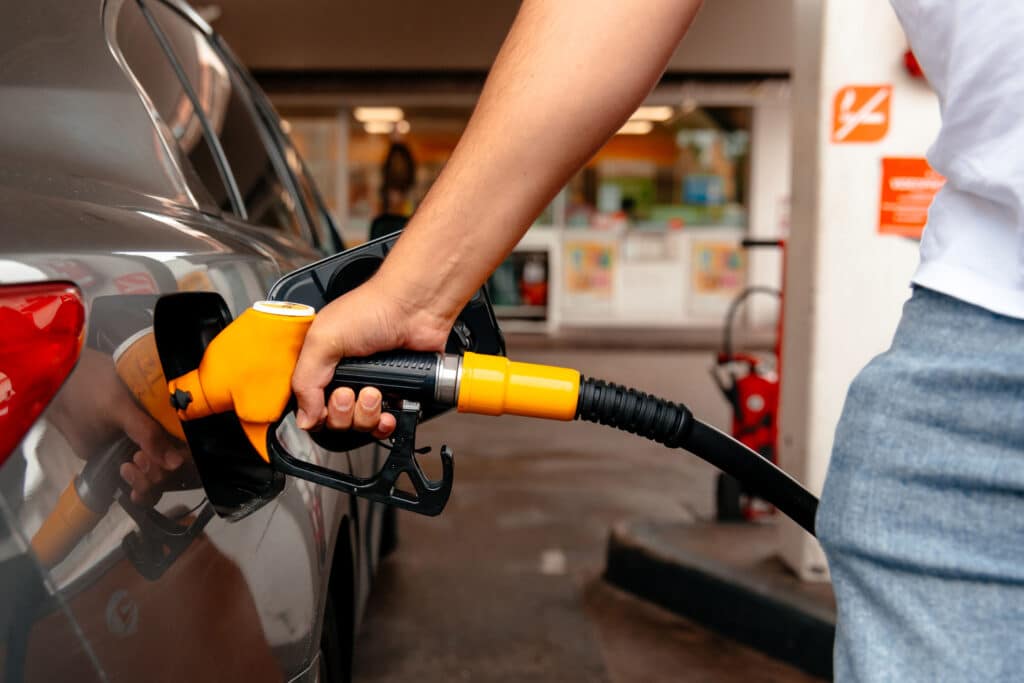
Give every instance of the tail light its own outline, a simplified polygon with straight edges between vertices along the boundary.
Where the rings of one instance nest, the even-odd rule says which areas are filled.
[[[57,392],[75,365],[82,347],[85,312],[82,294],[75,285],[65,282],[46,282],[32,284],[0,285],[0,402],[0,465],[8,457]]]

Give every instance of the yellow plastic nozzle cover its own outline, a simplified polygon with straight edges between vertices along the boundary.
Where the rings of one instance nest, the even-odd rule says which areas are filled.
[[[506,414],[568,421],[575,419],[580,383],[580,373],[573,369],[509,361],[503,357],[470,353],[463,355],[458,401],[458,412],[494,415]]]
[[[177,411],[179,419],[186,421],[232,410],[237,414],[250,441],[263,458],[269,461],[265,436],[270,424],[281,418],[291,395],[291,377],[307,331],[315,316],[315,311],[309,306],[284,302],[263,301],[246,310],[215,337],[207,347],[198,368],[169,382],[168,389],[172,395],[177,391],[189,392],[192,400],[185,409]]]
[[[165,393],[168,385],[159,360],[155,339],[152,330],[148,328],[125,341],[113,354],[117,374],[139,403],[168,433],[183,441],[185,437],[179,420]]]
[[[72,481],[61,494],[54,509],[46,519],[31,540],[31,545],[42,565],[47,568],[52,568],[61,562],[74,548],[83,537],[96,526],[103,515],[97,513],[88,508],[81,499]]]

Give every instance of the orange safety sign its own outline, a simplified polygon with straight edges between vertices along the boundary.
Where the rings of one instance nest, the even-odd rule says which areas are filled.
[[[882,176],[879,225],[879,234],[892,234],[913,238],[920,238],[927,219],[928,210],[935,196],[944,184],[946,180],[929,165],[926,159],[917,157],[907,158],[882,158]]]
[[[834,98],[833,109],[832,143],[862,143],[879,141],[885,137],[889,129],[892,86],[888,84],[861,86],[846,86],[838,90]]]

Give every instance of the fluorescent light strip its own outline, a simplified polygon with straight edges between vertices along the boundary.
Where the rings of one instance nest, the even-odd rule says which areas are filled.
[[[674,114],[672,106],[640,106],[630,118],[630,120],[650,121],[655,121],[659,122],[666,121],[672,118]]]
[[[650,121],[640,120],[629,120],[615,133],[618,135],[644,135],[650,133],[653,129],[654,124]]]
[[[400,107],[356,107],[353,111],[353,115],[355,119],[363,123],[372,122],[388,122],[393,124],[404,119],[404,113]]]
[[[395,124],[386,121],[372,120],[364,123],[363,127],[366,133],[371,134],[388,134],[393,131]]]

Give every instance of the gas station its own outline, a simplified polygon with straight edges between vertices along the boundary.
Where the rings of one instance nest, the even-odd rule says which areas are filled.
[[[936,680],[922,658],[949,640],[950,624],[978,623],[948,680],[1004,680],[1015,636],[985,637],[1016,619],[1012,600],[986,591],[1014,584],[1013,557],[975,527],[990,511],[978,492],[1000,490],[1016,502],[1019,448],[991,434],[992,406],[1014,393],[1012,332],[1021,329],[1013,245],[1004,245],[1015,195],[994,180],[1001,132],[946,131],[939,88],[985,88],[997,112],[1005,79],[996,56],[955,41],[939,10],[911,0],[730,0],[704,4],[646,93],[628,102],[617,74],[665,40],[644,17],[683,9],[634,8],[621,30],[650,31],[625,55],[607,35],[607,86],[588,86],[588,40],[599,39],[596,5],[570,21],[541,0],[346,3],[111,0],[90,35],[84,7],[45,25],[20,8],[7,59],[0,54],[0,88],[34,116],[10,121],[0,147],[31,173],[0,175],[0,215],[25,217],[0,251],[0,312],[13,332],[0,358],[0,553],[3,680],[512,681]],[[505,73],[544,49],[545,26],[564,32],[565,89],[589,106],[558,99],[535,72]],[[65,55],[96,74],[69,87],[54,59],[34,73],[16,67],[40,56],[33,40],[68,41]],[[963,256],[949,225],[978,216],[989,253]],[[910,508],[950,500],[931,529]],[[918,40],[911,26],[948,28],[949,64],[934,32]],[[466,178],[490,165],[507,165],[486,188]],[[1002,9],[1009,27],[1024,30],[1020,10]],[[507,196],[534,207],[524,221]],[[899,640],[884,628],[906,617]],[[457,300],[447,319],[432,306]]]

